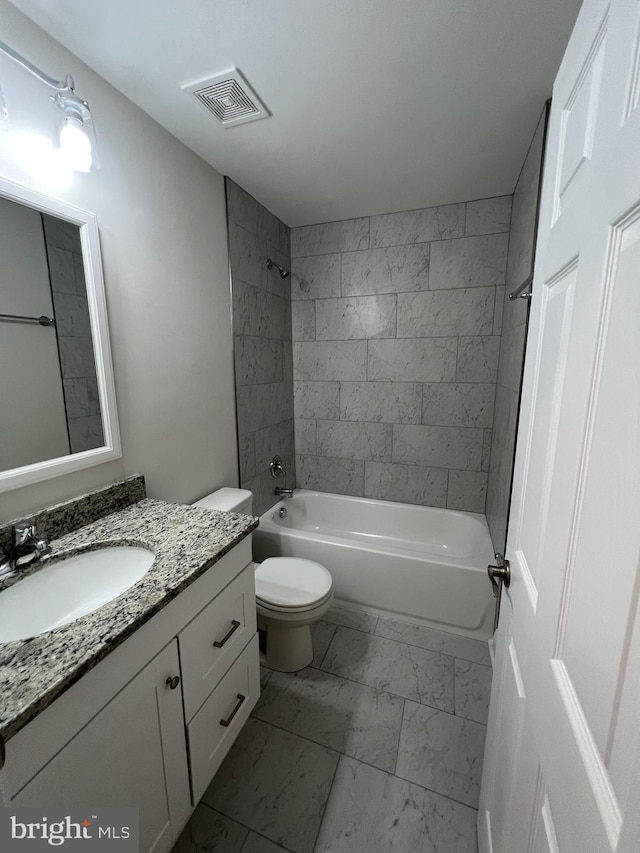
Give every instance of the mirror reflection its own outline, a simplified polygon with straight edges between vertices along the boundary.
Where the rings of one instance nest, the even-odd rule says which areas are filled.
[[[105,444],[97,380],[79,225],[0,197],[0,470],[4,471],[101,447]]]

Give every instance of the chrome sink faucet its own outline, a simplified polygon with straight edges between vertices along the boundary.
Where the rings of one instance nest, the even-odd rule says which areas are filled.
[[[38,534],[34,518],[26,518],[19,521],[12,527],[11,536],[11,541],[8,551],[0,547],[0,577],[6,576],[21,569],[26,568],[41,559],[48,557],[51,553],[51,548],[48,540]]]

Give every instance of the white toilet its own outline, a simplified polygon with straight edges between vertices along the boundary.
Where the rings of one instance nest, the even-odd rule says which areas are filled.
[[[310,626],[324,615],[332,602],[332,577],[325,567],[310,560],[286,557],[272,557],[255,566],[256,599],[259,630],[265,632],[261,644],[264,654],[264,663],[269,668],[285,672],[292,672],[302,669],[311,663],[313,656]],[[252,492],[243,489],[223,488],[196,502],[193,506],[252,515]]]

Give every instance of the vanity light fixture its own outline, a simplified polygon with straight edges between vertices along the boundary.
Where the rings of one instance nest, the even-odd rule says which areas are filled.
[[[76,94],[74,80],[70,75],[66,75],[63,81],[57,80],[44,72],[4,42],[0,41],[0,51],[15,61],[45,84],[57,90],[55,95],[50,96],[56,108],[60,111],[54,138],[54,143],[66,165],[71,169],[84,172],[95,171],[100,168],[98,159],[95,132],[89,105]],[[0,116],[6,117],[7,111],[0,91]]]

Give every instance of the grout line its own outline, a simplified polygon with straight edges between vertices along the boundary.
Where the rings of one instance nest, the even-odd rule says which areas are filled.
[[[402,737],[402,733],[404,725],[405,712],[407,700],[404,698],[401,718],[396,749],[396,759],[394,765],[393,775],[397,777],[397,772],[399,757],[399,749]]]
[[[322,812],[318,826],[318,828],[313,845],[312,850],[315,851],[318,841],[326,813],[327,808],[331,795],[337,774],[338,768],[340,764],[340,757],[339,757],[335,767],[328,793]]]

